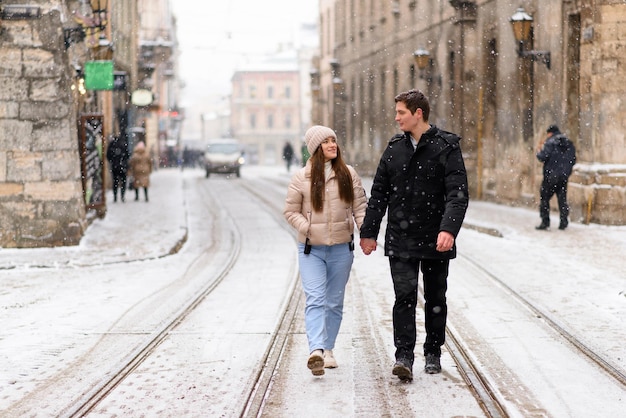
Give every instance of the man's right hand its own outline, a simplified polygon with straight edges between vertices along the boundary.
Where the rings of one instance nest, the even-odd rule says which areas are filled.
[[[367,255],[371,254],[374,250],[376,252],[377,244],[375,239],[367,238],[361,238],[360,241],[360,246],[364,254]]]

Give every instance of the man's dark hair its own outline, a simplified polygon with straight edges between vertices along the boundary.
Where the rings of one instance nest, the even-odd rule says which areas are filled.
[[[416,89],[411,89],[411,90],[398,94],[395,98],[395,103],[403,102],[413,115],[418,108],[422,109],[423,117],[424,121],[428,121],[429,117],[430,110],[429,101],[421,91]]]

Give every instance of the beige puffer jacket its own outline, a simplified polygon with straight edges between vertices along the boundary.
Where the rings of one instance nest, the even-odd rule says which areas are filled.
[[[352,177],[354,192],[354,203],[350,205],[340,199],[334,170],[326,180],[326,191],[324,199],[324,207],[322,212],[313,212],[311,205],[310,187],[311,173],[311,166],[308,162],[305,167],[301,169],[294,175],[288,188],[284,212],[285,218],[298,232],[298,241],[304,244],[308,233],[310,245],[332,245],[350,242],[351,236],[354,232],[354,223],[359,230],[364,219],[367,202],[365,191],[360,178],[352,166],[348,166]]]

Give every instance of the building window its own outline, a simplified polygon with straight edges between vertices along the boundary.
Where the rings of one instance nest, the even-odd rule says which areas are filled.
[[[291,121],[292,123],[291,114],[289,113],[285,115],[285,127],[287,128],[291,128]]]
[[[254,129],[255,127],[256,129],[256,114],[250,114],[250,127]]]
[[[267,89],[267,97],[268,99],[272,99],[273,97],[273,86],[268,86]]]
[[[251,98],[255,98],[256,96],[256,86],[252,85],[250,86],[249,87],[249,97]]]
[[[291,88],[290,86],[286,86],[285,89],[285,98],[289,99],[290,97],[291,99]]]
[[[270,129],[272,129],[274,124],[274,119],[272,114],[269,114],[267,117],[267,127]]]

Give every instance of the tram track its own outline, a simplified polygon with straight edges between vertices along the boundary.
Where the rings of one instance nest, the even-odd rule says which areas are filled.
[[[472,353],[471,343],[464,341],[462,336],[457,332],[453,318],[449,318],[449,322],[446,332],[447,336],[445,346],[467,384],[484,411],[487,417],[496,418],[514,416],[521,411],[510,411],[512,393],[517,393],[515,399],[527,399],[517,406],[530,405],[525,413],[539,413],[543,416],[547,411],[538,412],[537,406],[528,395],[523,383],[519,382],[515,376],[515,372],[511,371],[503,377],[501,372],[496,372],[500,377],[494,377],[493,372],[488,366],[480,363]],[[614,380],[623,387],[626,383],[623,370],[598,354],[557,319],[518,292],[501,279],[471,257],[465,254],[459,254],[460,261],[467,263],[517,302],[518,306],[527,311],[534,319],[547,327]],[[420,297],[420,304],[423,310],[424,302]],[[423,289],[420,285],[420,291],[423,296]],[[498,367],[504,367],[499,362]]]
[[[536,318],[540,319],[560,335],[570,344],[609,375],[617,382],[626,388],[626,374],[623,369],[594,351],[588,344],[579,338],[555,317],[539,307],[529,299],[518,292],[501,279],[471,257],[465,254],[461,254],[460,257],[469,263],[475,268],[491,279],[495,283],[504,289],[516,300],[533,313]]]
[[[205,207],[212,216],[211,228],[214,235],[222,235],[224,230],[233,231],[230,235],[230,239],[219,239],[210,247],[198,255],[188,267],[179,282],[188,281],[190,276],[194,276],[197,263],[206,263],[206,252],[219,253],[226,253],[226,258],[221,261],[212,278],[206,282],[191,295],[160,327],[156,329],[128,356],[119,362],[118,368],[108,372],[107,377],[93,387],[65,411],[63,415],[69,417],[81,417],[86,415],[105,398],[128,376],[151,355],[155,348],[167,338],[172,330],[178,326],[185,318],[191,312],[217,287],[228,274],[239,257],[241,246],[241,234],[234,223],[225,217],[226,211],[214,207],[207,202],[220,202],[209,189],[202,189],[203,198],[199,200],[205,203]],[[222,251],[229,247],[228,251]],[[225,227],[226,223],[230,227]]]
[[[272,387],[273,377],[279,368],[281,358],[285,350],[288,338],[292,330],[294,321],[298,310],[304,302],[303,293],[297,285],[299,273],[295,272],[287,304],[279,321],[270,343],[262,359],[263,366],[256,375],[254,387],[245,402],[245,406],[239,417],[261,417],[265,401]],[[266,206],[279,225],[284,229],[291,232],[291,228],[282,216],[282,205],[284,201],[284,196],[275,192],[276,188],[268,189],[266,185],[276,186],[274,182],[263,182],[255,181],[256,187],[247,182],[243,187],[260,203]],[[261,192],[261,190],[268,191],[275,197],[270,199],[266,193]]]
[[[241,234],[235,222],[225,230],[235,230],[234,240],[221,240],[231,242],[231,248],[228,252],[228,259],[221,262],[219,273],[195,294],[159,329],[154,331],[141,347],[133,352],[111,376],[81,398],[63,416],[76,417],[88,415],[104,400],[114,392],[117,387],[154,353],[158,346],[168,339],[170,335],[203,300],[215,290],[237,262],[241,248]],[[259,366],[253,370],[250,383],[246,385],[244,399],[236,404],[243,405],[238,416],[260,416],[264,401],[271,388],[272,378],[278,367],[296,313],[302,302],[302,294],[297,287],[297,268],[291,271],[291,285],[279,320],[265,351],[258,361]],[[258,207],[265,207],[265,211],[283,228],[290,231],[290,228],[281,216],[282,210],[276,205],[283,202],[282,196],[277,201],[267,197],[268,188],[254,187],[247,183],[241,182],[240,186],[249,193],[249,197],[257,201]],[[205,195],[202,201],[214,203],[220,200],[217,196]],[[213,207],[212,211],[224,217],[228,212],[222,207]],[[194,262],[187,270],[186,275],[195,275]],[[226,218],[216,218],[214,224],[223,224]]]
[[[218,288],[239,260],[242,247],[242,232],[223,203],[222,198],[211,187],[200,187],[200,198],[196,199],[202,206],[200,210],[209,217],[210,230],[189,230],[190,245],[199,244],[194,235],[204,234],[212,237],[210,244],[202,245],[179,277],[136,303],[121,315],[89,350],[74,361],[60,374],[50,377],[49,382],[41,385],[5,411],[13,416],[23,416],[33,409],[64,417],[82,417],[96,411],[104,401],[115,394],[116,389],[151,357],[154,353],[201,303]],[[291,268],[291,284],[280,321],[262,358],[245,397],[238,405],[243,405],[241,415],[260,410],[266,393],[271,384],[272,370],[276,369],[290,325],[300,302],[301,294],[294,291],[297,277],[297,269]],[[116,328],[123,328],[136,319],[153,317],[152,312],[173,301],[176,305],[167,316],[157,320],[151,319],[157,326],[145,325],[149,331],[130,334],[117,332]],[[260,192],[247,186],[248,195],[267,208],[272,202]],[[57,406],[46,405],[48,399],[53,399],[61,387],[64,394],[74,393],[70,401],[57,402]],[[290,228],[279,215],[280,211],[275,203],[271,209],[265,209],[286,231]],[[98,372],[89,377],[81,376],[82,372],[90,371],[95,364],[99,364]],[[133,343],[120,346],[119,336],[129,335]],[[211,265],[211,275],[206,277],[207,265]],[[133,323],[134,327],[142,329],[141,323]],[[116,354],[128,348],[127,354]],[[115,359],[109,355],[116,351]],[[97,358],[108,359],[100,363]],[[277,200],[283,204],[282,197]],[[206,275],[199,280],[201,274]]]

